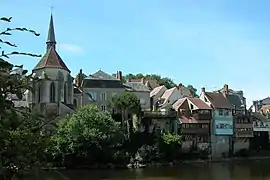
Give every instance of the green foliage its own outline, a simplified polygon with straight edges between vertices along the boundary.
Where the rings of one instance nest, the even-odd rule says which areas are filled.
[[[60,120],[58,126],[57,133],[54,135],[53,140],[55,142],[57,153],[64,157],[64,162],[68,156],[72,155],[73,157],[80,158],[84,158],[89,164],[97,162],[108,162],[113,161],[118,157],[116,157],[120,152],[121,145],[125,141],[125,137],[118,123],[113,120],[108,112],[103,112],[99,110],[96,106],[84,106],[79,108],[76,112],[69,117]]]
[[[0,147],[0,179],[8,180],[19,173],[41,165],[44,159],[44,153],[49,142],[47,136],[40,132],[46,124],[41,116],[31,112],[27,109],[22,110],[15,108],[10,96],[17,96],[18,100],[22,99],[24,91],[31,88],[28,87],[30,78],[22,76],[28,71],[24,71],[23,74],[10,74],[11,69],[15,66],[7,61],[13,55],[23,55],[35,57],[39,57],[40,56],[30,53],[24,53],[15,51],[13,52],[7,53],[3,50],[3,46],[0,46],[1,51],[0,58],[0,105]],[[35,31],[24,28],[8,28],[0,33],[0,45],[4,45],[12,47],[17,47],[17,45],[3,39],[4,36],[11,36],[13,31],[22,31],[29,32],[37,36],[39,35]],[[0,21],[11,22],[11,18],[1,17]]]
[[[197,95],[197,89],[192,86],[193,85],[188,85],[187,87],[190,91],[193,97],[199,97],[199,95]]]
[[[181,151],[182,141],[182,137],[176,134],[166,133],[162,133],[160,137],[159,146],[159,147],[161,154],[162,159],[166,161],[170,161],[177,160]]]
[[[127,110],[133,112],[137,112],[140,108],[140,102],[137,96],[134,94],[130,92],[124,92],[124,93],[119,95],[115,95],[112,99],[111,106],[114,108],[121,110]]]
[[[129,79],[142,79],[140,78],[150,79],[148,80],[152,79],[156,80],[158,84],[163,85],[165,85],[168,89],[176,86],[176,84],[172,81],[173,80],[167,77],[161,77],[160,75],[152,74],[148,74],[144,75],[140,73],[135,75],[133,74],[128,74],[123,78],[125,81]]]

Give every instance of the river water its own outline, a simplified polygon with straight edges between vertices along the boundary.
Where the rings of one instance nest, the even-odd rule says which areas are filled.
[[[270,180],[270,160],[257,160],[259,161],[254,161],[223,163],[213,163],[211,164],[203,163],[183,165],[179,167],[171,168],[145,169],[112,170],[86,171],[64,171],[60,173],[58,172],[46,172],[39,175],[39,180],[105,180],[169,180]]]

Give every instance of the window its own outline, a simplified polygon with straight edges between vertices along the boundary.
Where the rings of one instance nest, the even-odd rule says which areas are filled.
[[[100,107],[101,111],[106,111],[106,106],[105,105],[101,105]]]
[[[96,99],[96,92],[89,92],[85,94],[89,95],[88,96],[88,99],[91,101],[96,101],[97,97]]]
[[[229,114],[230,110],[226,109],[224,112],[224,116],[229,116]]]
[[[204,97],[204,101],[207,102],[208,102],[207,98]]]
[[[208,124],[201,124],[201,128],[206,129],[208,128]]]
[[[64,103],[68,102],[67,101],[67,90],[68,86],[67,88],[67,83],[65,83],[64,88]]]
[[[100,95],[100,100],[102,101],[106,101],[106,93],[104,92],[103,91]]]
[[[38,88],[38,102],[41,102],[41,85],[39,85]]]
[[[194,108],[193,104],[190,104],[190,105],[191,110],[195,109]]]
[[[50,102],[55,102],[55,85],[53,81],[50,86]]]
[[[223,116],[223,109],[219,109],[219,116]]]
[[[74,107],[77,107],[77,99],[74,99],[73,101]]]
[[[140,99],[140,103],[141,105],[145,105],[146,103],[145,99],[141,98]]]

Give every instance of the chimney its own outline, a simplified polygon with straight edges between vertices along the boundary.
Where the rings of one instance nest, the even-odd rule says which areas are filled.
[[[182,83],[179,83],[177,87],[177,89],[179,89],[183,86]]]
[[[202,93],[205,93],[205,87],[202,87],[201,90]]]
[[[229,92],[229,89],[227,84],[225,84],[223,90],[223,91],[226,96]]]
[[[116,76],[117,79],[121,81],[122,81],[122,71],[117,71]]]
[[[78,87],[82,87],[81,86],[83,80],[83,76],[82,69],[80,69],[79,73],[76,78],[75,82]]]

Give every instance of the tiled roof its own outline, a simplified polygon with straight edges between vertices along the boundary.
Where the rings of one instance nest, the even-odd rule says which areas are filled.
[[[56,68],[63,69],[69,72],[70,74],[70,71],[65,64],[59,55],[56,51],[54,47],[50,47],[48,51],[46,53],[41,59],[38,64],[37,64],[33,70],[36,70],[44,68]]]
[[[141,92],[148,92],[150,91],[147,86],[146,86],[141,82],[126,82],[128,83],[124,83],[124,85],[129,87],[132,89],[130,90]]]
[[[165,99],[166,100],[171,96],[173,92],[176,88],[177,87],[172,87],[174,88],[171,88],[165,91],[161,98],[161,99]]]
[[[150,97],[152,97],[158,94],[163,87],[166,87],[163,85],[161,86],[159,86],[153,89],[150,93]]]
[[[187,104],[187,98],[180,98],[182,99],[178,99],[172,106],[174,110],[178,110],[183,104],[184,106],[185,101]]]
[[[229,102],[224,96],[222,93],[206,92],[205,91],[205,95],[209,100],[215,109],[216,108],[232,109],[233,109],[232,105]]]
[[[198,122],[194,117],[190,117],[182,116],[180,118],[180,122],[182,123],[186,123],[184,124],[189,123],[198,123]]]
[[[199,98],[187,98],[189,101],[197,107],[199,108],[197,109],[203,109],[207,110],[208,109],[213,109],[210,107],[203,101]]]
[[[152,90],[157,87],[160,86],[157,81],[158,80],[151,79],[147,79],[149,80],[145,80],[145,82],[144,82],[146,86],[148,86],[149,89]]]

